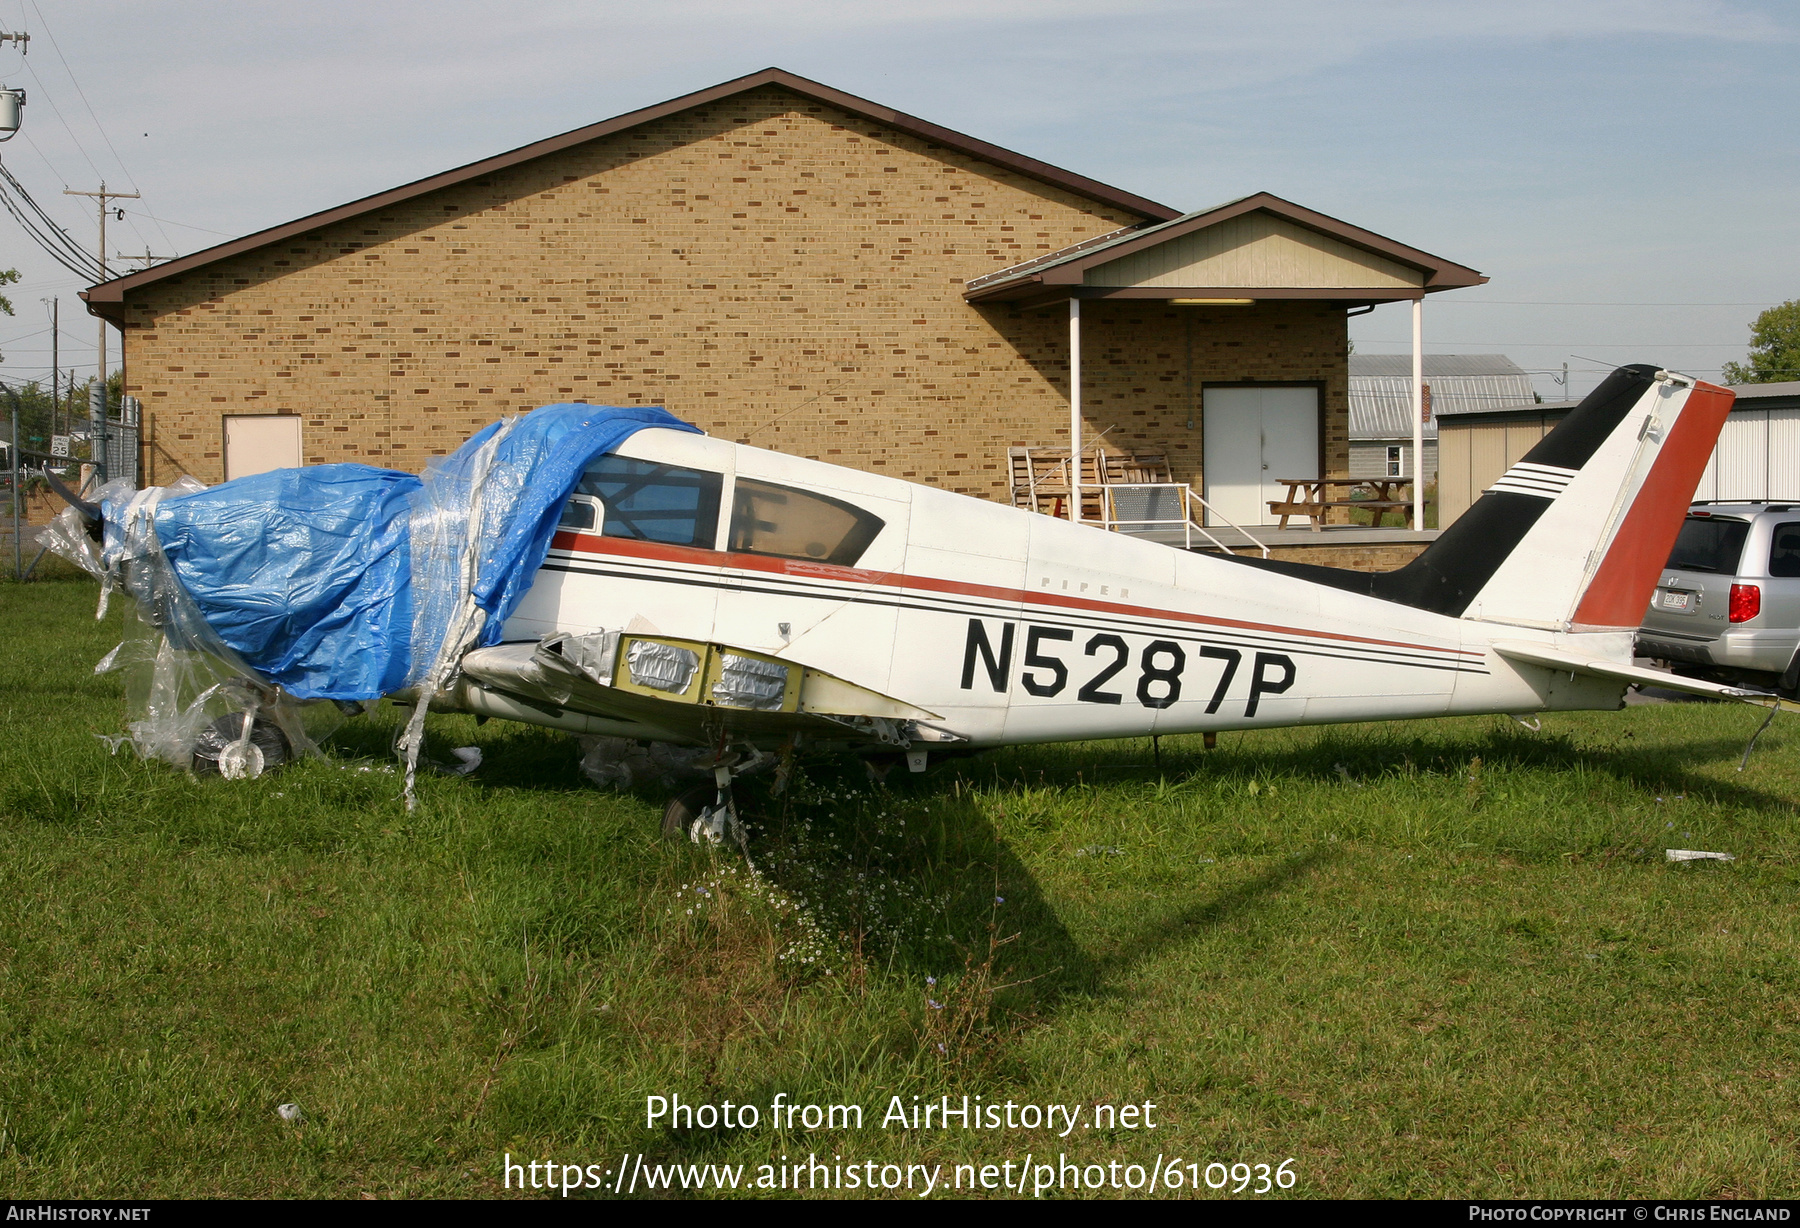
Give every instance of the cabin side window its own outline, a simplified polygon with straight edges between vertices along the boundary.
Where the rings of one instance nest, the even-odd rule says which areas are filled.
[[[880,517],[846,502],[812,492],[740,477],[735,484],[729,540],[730,551],[816,561],[852,567],[885,525]]]
[[[598,520],[603,536],[645,540],[666,544],[714,548],[721,501],[722,475],[608,454],[589,465],[563,513],[560,527],[591,530]]]
[[[578,531],[593,531],[600,521],[598,501],[590,496],[577,493],[570,496],[562,511],[558,527],[562,529]]]

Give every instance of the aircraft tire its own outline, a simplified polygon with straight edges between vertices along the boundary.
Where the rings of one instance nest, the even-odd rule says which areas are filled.
[[[717,796],[717,787],[712,782],[692,786],[674,797],[666,804],[661,825],[661,834],[664,839],[677,842],[689,840],[692,825],[706,808],[713,804]]]
[[[200,774],[227,774],[221,763],[241,736],[245,713],[229,713],[216,719],[197,739],[193,754],[193,769]],[[256,776],[285,764],[292,759],[292,749],[285,734],[273,723],[258,721],[253,724],[248,749],[248,762],[255,764],[246,774]]]

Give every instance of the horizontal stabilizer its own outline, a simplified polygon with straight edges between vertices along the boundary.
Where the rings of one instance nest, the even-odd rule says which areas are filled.
[[[1490,645],[1497,654],[1510,660],[1583,675],[1606,678],[1722,699],[1730,699],[1763,704],[1777,697],[1768,693],[1688,678],[1535,643],[1511,641],[1502,641]]]

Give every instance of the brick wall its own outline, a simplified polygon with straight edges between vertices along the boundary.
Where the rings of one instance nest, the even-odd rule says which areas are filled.
[[[966,305],[963,281],[1140,220],[1130,214],[770,87],[697,108],[133,291],[126,300],[127,387],[146,404],[146,481],[166,483],[184,471],[210,482],[221,479],[223,414],[299,413],[307,463],[352,461],[415,470],[497,416],[560,400],[660,404],[713,434],[995,498],[1006,498],[1005,447],[1067,442],[1066,315]],[[1330,471],[1347,466],[1344,314],[1316,304],[1268,304],[1239,312],[1108,302],[1085,309],[1087,431],[1172,453],[1183,478],[1198,478],[1199,431],[1185,425],[1205,382],[1264,379],[1324,381]]]

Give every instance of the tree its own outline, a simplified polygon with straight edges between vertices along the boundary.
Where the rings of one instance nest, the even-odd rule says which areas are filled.
[[[1745,363],[1726,362],[1723,373],[1726,384],[1747,384],[1800,380],[1800,299],[1788,301],[1761,312],[1751,326],[1751,346]]]
[[[17,282],[21,276],[16,269],[0,270],[0,286]],[[14,308],[10,301],[4,294],[0,294],[0,312],[8,316],[14,315]],[[0,356],[0,361],[4,361],[3,356]]]

